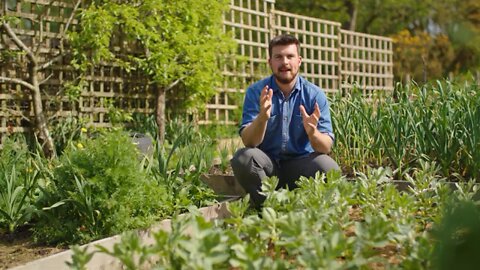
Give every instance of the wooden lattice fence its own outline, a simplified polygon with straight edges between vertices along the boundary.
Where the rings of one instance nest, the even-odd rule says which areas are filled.
[[[346,93],[355,86],[360,87],[365,95],[370,95],[376,91],[393,91],[393,55],[392,40],[389,38],[343,30],[340,23],[303,16],[276,10],[274,0],[231,0],[230,11],[225,14],[224,21],[225,31],[230,32],[238,44],[238,51],[245,61],[239,62],[229,68],[224,68],[225,80],[224,85],[208,105],[201,123],[209,123],[222,122],[234,125],[236,118],[231,118],[232,114],[238,117],[238,112],[234,114],[242,100],[231,93],[243,93],[249,84],[269,74],[270,70],[267,63],[269,40],[278,34],[287,33],[297,36],[301,43],[301,53],[303,60],[300,73],[312,82],[318,85],[328,93],[335,93],[339,91]]]
[[[347,92],[356,84],[368,95],[375,91],[392,91],[393,84],[392,39],[343,30],[339,23],[307,17],[275,10],[275,0],[231,0],[230,9],[224,15],[224,30],[231,34],[238,44],[238,56],[235,62],[222,67],[224,78],[222,86],[206,107],[205,113],[198,118],[200,124],[214,123],[235,124],[239,119],[239,108],[243,99],[243,93],[249,84],[269,74],[270,70],[267,63],[269,40],[279,33],[290,33],[296,35],[302,43],[301,53],[303,58],[301,73],[308,79],[321,87],[328,93]],[[76,102],[69,101],[66,94],[68,83],[74,80],[76,76],[69,64],[68,58],[42,71],[42,78],[46,80],[41,89],[45,94],[45,109],[49,118],[72,116],[86,117],[92,126],[107,126],[111,124],[107,116],[109,108],[112,104],[126,110],[149,114],[153,113],[154,94],[147,84],[147,80],[139,74],[123,72],[120,67],[106,64],[90,71],[90,75],[86,77],[86,86]],[[6,14],[20,18],[20,23],[14,27],[15,32],[24,42],[29,43],[42,31],[44,40],[41,52],[47,59],[58,52],[59,37],[70,17],[76,1],[70,0],[57,1],[39,0],[7,0],[1,2],[2,15]],[[27,132],[29,125],[25,119],[33,119],[31,99],[20,83],[0,82],[0,132],[3,141],[5,134],[13,132]],[[0,77],[25,77],[26,67],[12,63],[2,54],[0,61]],[[41,27],[34,19],[40,9],[47,9]],[[13,44],[1,42],[0,50],[4,51]]]

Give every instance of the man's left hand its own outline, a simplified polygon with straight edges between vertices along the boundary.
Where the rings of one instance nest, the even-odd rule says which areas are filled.
[[[319,107],[317,103],[315,103],[314,110],[312,114],[308,115],[303,105],[300,105],[300,111],[302,116],[304,128],[308,136],[312,136],[315,132],[317,128],[317,125],[321,115]]]

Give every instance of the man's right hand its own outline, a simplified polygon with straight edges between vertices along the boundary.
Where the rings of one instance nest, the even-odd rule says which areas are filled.
[[[260,111],[258,116],[261,120],[266,121],[270,118],[271,113],[272,101],[273,91],[267,84],[262,90],[260,96]]]
[[[267,86],[262,89],[260,96],[260,109],[258,114],[256,118],[248,125],[242,130],[241,135],[243,143],[247,147],[255,147],[262,143],[267,126],[268,120],[271,116],[271,112],[273,92],[274,91]]]

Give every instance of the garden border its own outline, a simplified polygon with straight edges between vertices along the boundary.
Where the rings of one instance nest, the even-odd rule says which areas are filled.
[[[46,257],[26,263],[26,264],[9,268],[12,270],[33,270],[56,269],[54,270],[70,269],[66,263],[67,262],[71,262],[73,251],[71,249]],[[121,265],[119,260],[107,254],[96,252],[86,266],[88,270],[121,269]],[[136,232],[140,238],[141,242],[148,245],[154,243],[154,233],[161,230],[167,231],[171,231],[171,219],[166,219],[155,225],[147,229],[137,230]],[[219,203],[212,206],[200,208],[199,211],[206,220],[222,219],[231,215],[227,208],[228,200]],[[100,245],[112,251],[114,245],[120,242],[123,235],[119,234],[114,236],[98,240],[84,245],[80,247],[82,249],[86,247],[89,252],[97,250],[96,245]],[[178,215],[183,216],[189,213]]]

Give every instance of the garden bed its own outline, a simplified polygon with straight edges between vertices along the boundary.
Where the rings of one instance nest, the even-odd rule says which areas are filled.
[[[32,235],[27,228],[23,228],[13,234],[6,234],[0,235],[0,269],[8,269],[16,266],[61,252],[67,250],[65,248],[50,246],[40,245],[32,243]]]
[[[153,242],[147,243],[140,234],[137,239],[126,237],[114,247],[102,244],[105,249],[101,252],[123,260],[125,267],[132,269],[148,269],[153,266],[160,268],[175,266],[191,269],[246,269],[249,265],[254,268],[299,269],[336,269],[347,268],[388,269],[392,267],[418,269],[431,269],[445,256],[435,250],[436,242],[450,240],[449,235],[456,235],[458,229],[450,230],[450,228],[468,229],[462,218],[448,216],[450,211],[445,211],[456,201],[464,206],[473,205],[471,200],[477,191],[470,184],[460,183],[457,190],[452,190],[450,185],[426,171],[420,171],[413,176],[406,192],[400,192],[401,185],[395,185],[386,169],[377,169],[368,175],[360,176],[353,182],[334,174],[329,176],[330,181],[326,182],[323,176],[313,179],[300,179],[299,188],[291,191],[275,189],[277,182],[276,178],[267,179],[262,190],[267,196],[263,208],[258,211],[250,208],[247,200],[236,200],[228,204],[229,217],[212,222],[196,215],[186,215],[184,219],[174,219],[171,223],[172,230],[166,232],[161,230],[156,234]],[[454,227],[442,226],[444,217],[449,222],[458,222]],[[469,216],[474,216],[477,210],[471,209]],[[86,255],[76,252],[77,257]],[[449,237],[440,239],[437,235]],[[226,184],[232,184],[231,179]]]
[[[29,270],[40,269],[70,269],[65,262],[71,262],[73,253],[72,249],[65,249],[41,246],[34,246],[30,244],[30,237],[27,233],[23,239],[19,238],[15,239],[11,245],[4,248],[0,249],[1,253],[0,261],[2,261],[1,269]],[[86,268],[91,270],[98,269],[121,269],[118,260],[104,253],[95,253]],[[171,227],[171,219],[167,219],[145,230],[139,230],[136,232],[141,239],[143,245],[147,245],[153,242],[153,233],[160,230],[170,231]],[[226,201],[215,205],[198,209],[205,219],[209,220],[228,217],[229,213],[226,207]],[[115,244],[120,242],[122,235],[116,235],[108,238],[95,241],[80,247],[80,249],[86,249],[91,252],[96,249],[95,246],[100,245],[111,250]]]
[[[352,184],[350,188],[343,184],[325,183],[325,188],[320,188],[317,192],[321,192],[322,196],[331,196],[330,190],[350,190],[355,186],[361,194],[367,195],[366,201],[374,202],[378,200],[375,205],[388,198],[375,193],[383,191],[387,192],[386,186],[393,184],[397,190],[410,190],[414,193],[418,192],[423,193],[422,197],[433,192],[437,189],[434,184],[430,190],[421,188],[422,183],[418,183],[414,184],[407,181],[388,180],[388,178],[368,179],[360,179],[353,179],[346,181]],[[368,206],[364,209],[363,204],[353,203],[346,204],[342,207],[348,207],[345,218],[337,217],[341,225],[344,236],[340,239],[365,239],[358,243],[368,243],[367,238],[377,236],[366,234],[366,230],[371,230],[368,226],[374,226],[370,218],[378,219],[373,214],[375,206]],[[371,269],[385,269],[389,266],[399,266],[405,258],[405,248],[389,241],[384,242],[381,238],[375,238],[377,242],[366,245],[366,254],[374,255],[376,259],[361,264]],[[46,269],[67,269],[65,262],[70,261],[74,252],[71,250],[51,250],[45,252],[60,252],[56,254],[20,265],[12,269],[21,270]],[[234,177],[230,175],[204,175],[201,180],[206,183],[220,195],[227,196],[231,198],[240,198],[245,192],[240,189]],[[87,265],[87,269],[121,269],[121,265],[119,259],[104,253],[94,253],[92,258]],[[288,246],[276,246],[273,239],[267,241],[268,243],[265,255],[274,260],[283,260],[293,264],[297,263],[292,255],[291,251]],[[172,226],[172,220],[168,219],[163,221],[147,230],[142,230],[136,231],[142,246],[146,246],[154,244],[153,232],[161,230],[169,232]],[[227,208],[227,201],[217,205],[200,209],[205,220],[222,219],[230,216],[231,212]],[[114,251],[114,245],[121,244],[122,237],[119,235],[93,242],[83,246],[79,249],[84,249],[89,252],[96,250],[95,245],[101,245],[107,250]],[[281,207],[276,209],[277,213],[271,217],[264,217],[262,221],[249,221],[261,224],[265,221],[268,225],[277,214],[280,221],[281,215],[291,215],[287,212],[283,214],[282,198],[279,202],[274,202],[265,208],[271,209],[266,212],[262,210],[261,215],[266,215],[272,208]],[[423,213],[416,213],[421,216],[420,221],[416,221],[417,226],[421,224],[421,230],[430,231],[433,225],[432,219],[425,216],[427,212]],[[350,264],[348,252],[345,258],[339,254],[337,260],[339,264]],[[271,198],[275,200],[288,195],[281,195],[281,197],[277,197],[282,191]],[[456,183],[446,183],[451,189],[456,187]],[[291,214],[298,215],[300,210],[295,208]],[[194,245],[197,240],[196,236],[192,236],[191,240]],[[37,258],[42,256],[40,249],[39,250],[38,257],[32,256],[31,259]],[[195,230],[198,234],[198,224],[194,224]],[[325,198],[326,201],[321,204],[329,204],[329,200]],[[402,232],[396,232],[401,239]],[[387,211],[406,211],[393,209]],[[276,232],[269,232],[273,233],[271,237],[275,237]],[[327,235],[322,236],[328,239],[331,235]],[[378,191],[375,191],[375,185],[378,185]],[[399,203],[399,201],[392,201],[388,203]],[[309,204],[315,202],[311,201],[305,201]],[[379,228],[380,232],[387,228]],[[338,209],[339,213],[346,210]],[[363,195],[358,200],[364,200]],[[387,230],[381,233],[389,234]],[[338,215],[331,213],[332,217]],[[368,233],[380,233],[372,231]],[[276,245],[282,245],[280,241]],[[347,197],[352,196],[345,193]],[[333,208],[327,211],[332,212]],[[373,199],[378,195],[378,199]],[[9,265],[5,267],[10,267],[14,265]],[[438,209],[434,212],[439,213]],[[374,196],[369,199],[368,196]],[[237,200],[234,204],[238,204]],[[404,218],[411,219],[406,216]],[[233,220],[229,220],[227,224]]]

